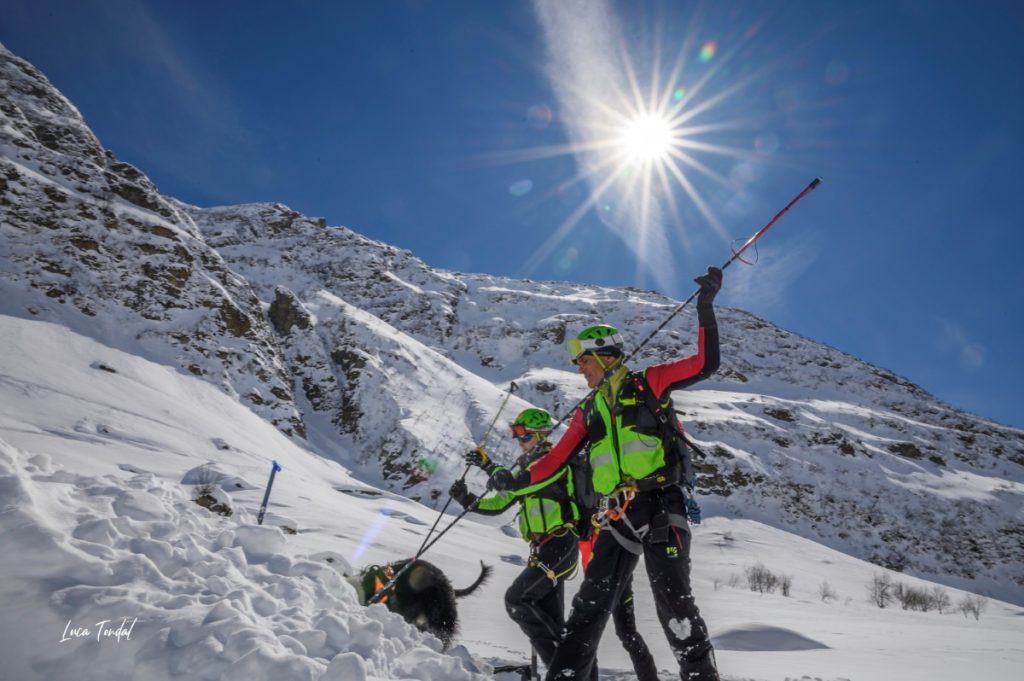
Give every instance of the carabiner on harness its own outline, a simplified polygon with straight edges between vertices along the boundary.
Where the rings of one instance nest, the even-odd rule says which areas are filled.
[[[605,516],[613,522],[622,519],[636,493],[637,487],[636,482],[629,485],[621,487],[614,491],[613,494],[605,498],[604,503],[605,508],[604,512]]]
[[[542,547],[553,539],[563,537],[569,534],[577,535],[575,527],[571,524],[567,524],[540,537],[533,538],[530,543],[530,555],[526,565],[530,567],[536,567],[542,570],[547,578],[556,586],[561,578],[571,579],[577,568],[579,563],[578,557],[563,573],[558,573],[540,560],[539,555]]]
[[[552,583],[552,585],[557,585],[560,579],[571,579],[578,567],[579,563],[578,559],[574,561],[567,569],[559,573],[536,558],[531,558],[527,566],[539,568]]]

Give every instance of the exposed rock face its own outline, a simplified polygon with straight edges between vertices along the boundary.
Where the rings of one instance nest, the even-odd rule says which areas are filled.
[[[303,420],[292,399],[290,376],[283,370],[276,341],[265,322],[261,306],[248,283],[230,271],[218,253],[206,244],[189,215],[161,194],[141,172],[104,151],[75,108],[31,66],[0,47],[0,174],[5,180],[0,192],[4,235],[1,282],[11,289],[23,291],[16,309],[6,308],[16,314],[27,313],[65,322],[119,344],[135,344],[148,355],[215,382],[289,433],[304,433]]]
[[[281,336],[289,335],[293,327],[297,327],[299,331],[307,331],[311,325],[311,317],[309,313],[293,293],[284,287],[278,287],[275,292],[275,297],[268,310],[268,316],[276,332]]]
[[[198,209],[161,195],[143,174],[105,151],[71,105],[29,64],[0,49],[0,312],[51,319],[211,381],[278,426],[359,471],[425,501],[440,496],[462,469],[461,453],[483,436],[512,380],[520,386],[487,445],[500,454],[510,452],[503,424],[529,403],[563,417],[587,391],[565,356],[564,340],[593,322],[614,323],[634,345],[648,335],[678,303],[655,293],[454,273],[432,269],[411,254],[273,203]],[[1024,433],[951,408],[907,380],[738,310],[719,309],[723,363],[715,378],[675,396],[687,430],[709,455],[699,465],[706,512],[749,517],[801,533],[856,556],[946,581],[975,580],[975,588],[1012,582],[1024,589],[1024,525],[1017,514],[1024,497]],[[662,330],[632,363],[638,368],[694,352],[697,322],[689,309]]]

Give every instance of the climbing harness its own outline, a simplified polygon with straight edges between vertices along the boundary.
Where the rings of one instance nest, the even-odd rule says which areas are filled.
[[[565,571],[557,572],[552,568],[541,561],[539,557],[540,548],[553,539],[563,537],[569,533],[576,534],[575,529],[569,524],[545,535],[538,541],[531,541],[530,548],[530,555],[526,566],[539,568],[552,583],[556,586],[561,579],[572,579],[580,563],[578,557]]]

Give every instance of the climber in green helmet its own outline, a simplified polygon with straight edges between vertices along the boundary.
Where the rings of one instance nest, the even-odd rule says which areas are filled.
[[[642,555],[662,627],[679,665],[681,678],[690,681],[719,681],[708,629],[696,606],[690,586],[690,531],[687,519],[697,523],[699,514],[684,490],[694,483],[670,394],[711,376],[719,366],[719,334],[712,302],[722,283],[722,270],[712,267],[694,280],[701,286],[697,297],[698,345],[696,354],[633,373],[623,362],[624,339],[615,327],[601,325],[589,327],[568,342],[570,358],[592,391],[573,414],[566,432],[550,451],[525,471],[496,473],[491,480],[497,490],[513,490],[542,483],[574,455],[586,450],[594,489],[606,499],[601,529],[594,545],[592,558],[566,624],[566,633],[552,660],[546,681],[587,678],[594,666],[598,643],[611,611]]]
[[[542,534],[531,539],[531,558],[527,568],[513,583],[506,593],[506,609],[528,637],[546,666],[554,649],[550,637],[550,631],[560,632],[564,624],[564,581],[573,573],[554,580],[549,572],[543,579],[539,571],[546,564],[567,564],[567,558],[562,555],[563,551],[570,552],[575,566],[575,543],[572,547],[560,538]],[[644,640],[637,630],[633,605],[632,577],[612,614],[616,633],[632,660],[638,681],[658,681],[656,665]],[[520,413],[510,425],[512,436],[517,440],[527,459],[526,467],[550,449],[548,438],[552,427],[552,420],[548,412],[542,409],[530,408]],[[564,466],[566,491],[577,507],[578,522],[568,530],[574,540],[578,540],[584,570],[589,553],[583,554],[593,545],[591,515],[597,508],[587,507],[576,485],[578,481],[571,466]],[[475,511],[486,514],[499,513],[509,507],[507,493],[492,493],[480,499]],[[475,450],[466,456],[467,462],[492,473],[504,469],[493,464],[485,454]],[[458,481],[451,488],[452,497],[466,508],[471,508],[477,497],[468,493],[464,482]],[[523,515],[531,501],[521,496],[520,525],[522,531]],[[591,678],[597,679],[596,661]],[[550,489],[545,494],[551,496],[557,491]],[[560,476],[551,479],[563,480]]]
[[[448,492],[463,508],[487,515],[499,515],[518,501],[518,526],[523,539],[529,543],[530,552],[526,567],[505,592],[505,604],[508,614],[519,626],[544,664],[548,665],[560,640],[564,621],[564,582],[576,572],[578,564],[577,525],[581,517],[574,495],[572,470],[567,466],[542,482],[514,492],[491,492],[479,497],[469,491],[464,480],[457,480]],[[539,457],[548,452],[551,446],[548,437],[554,423],[546,410],[530,408],[521,412],[509,426],[522,452],[510,470],[516,473],[527,471]],[[479,447],[466,455],[467,463],[481,468],[490,475],[503,469]]]

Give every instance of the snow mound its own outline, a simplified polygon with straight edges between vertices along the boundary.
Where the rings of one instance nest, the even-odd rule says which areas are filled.
[[[211,464],[205,464],[191,469],[183,475],[181,483],[187,485],[218,487],[226,491],[257,489],[255,485],[236,475],[230,474]]]
[[[4,499],[0,522],[7,556],[19,556],[16,562],[4,561],[0,598],[21,626],[0,640],[0,657],[11,662],[11,678],[147,679],[352,680],[405,679],[475,681],[485,678],[465,655],[444,655],[435,637],[424,635],[382,606],[362,607],[338,568],[349,568],[344,560],[285,555],[287,539],[280,528],[249,525],[203,512],[180,486],[147,473],[72,475],[46,455],[24,452],[0,440],[0,490]]]
[[[747,651],[790,651],[828,649],[827,645],[804,636],[790,629],[766,625],[749,625],[728,630],[712,638],[715,649],[722,650]]]

